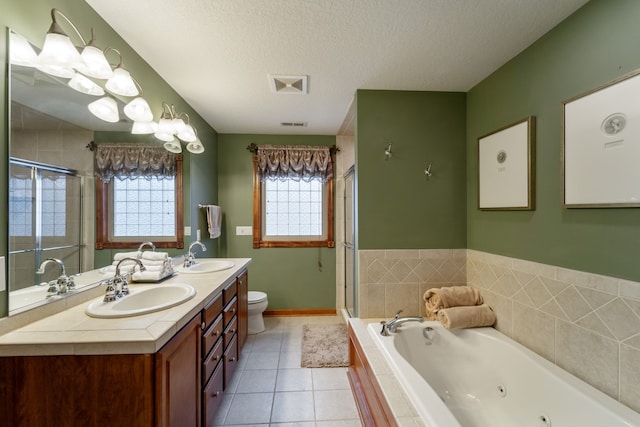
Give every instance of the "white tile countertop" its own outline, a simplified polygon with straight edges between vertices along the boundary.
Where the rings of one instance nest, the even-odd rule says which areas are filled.
[[[48,315],[47,304],[32,311],[43,310],[44,316],[15,329],[11,328],[11,316],[0,325],[7,332],[0,336],[0,356],[9,356],[95,354],[151,354],[156,352],[178,331],[203,309],[207,302],[237,277],[238,273],[247,267],[252,260],[248,258],[224,258],[235,263],[234,267],[225,270],[208,273],[194,274],[177,274],[154,285],[158,287],[169,284],[181,283],[191,285],[197,292],[194,297],[179,305],[163,310],[138,316],[110,319],[89,317],[85,312],[87,305],[97,299],[103,299],[105,290],[104,286],[99,286],[92,292],[86,291],[89,299],[78,298],[79,293],[70,297],[76,299],[77,304],[71,305],[68,300],[64,310]],[[140,284],[132,283],[129,286],[133,293],[137,285],[148,287],[149,283]],[[208,258],[198,258],[196,262],[205,262]]]

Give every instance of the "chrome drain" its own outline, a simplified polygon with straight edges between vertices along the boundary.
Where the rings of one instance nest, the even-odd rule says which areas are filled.
[[[544,427],[551,427],[551,421],[550,417],[544,414],[543,414],[539,416],[539,426]]]
[[[506,387],[502,385],[499,385],[497,388],[499,396],[504,397],[506,397],[507,393]]]

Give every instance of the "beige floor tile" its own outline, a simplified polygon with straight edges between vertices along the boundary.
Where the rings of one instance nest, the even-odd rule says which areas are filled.
[[[271,422],[287,422],[310,421],[314,421],[314,396],[312,391],[299,391],[297,392],[279,392],[274,394],[273,407],[271,418]]]

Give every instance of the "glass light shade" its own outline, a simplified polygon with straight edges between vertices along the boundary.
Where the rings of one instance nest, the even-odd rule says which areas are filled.
[[[162,132],[161,133],[160,128],[158,125],[158,129],[154,134],[154,136],[158,139],[162,141],[169,142],[175,139],[173,133]]]
[[[178,138],[185,142],[192,142],[196,141],[196,135],[194,130],[192,126],[190,125],[185,125],[185,126],[177,135]]]
[[[160,133],[164,133],[173,135],[175,132],[171,119],[164,118],[160,118],[158,125],[158,129],[157,132]]]
[[[174,117],[171,121],[174,131],[175,134],[179,133],[184,129],[186,125],[184,121],[180,118],[178,117]]]
[[[30,43],[21,35],[11,32],[10,37],[10,64],[33,67],[36,66],[37,59],[37,55]]]
[[[151,122],[153,119],[153,114],[148,103],[145,99],[141,97],[135,98],[124,107],[124,112],[126,116],[135,122],[137,121],[142,122]]]
[[[189,142],[186,147],[189,152],[195,154],[199,154],[205,151],[205,149],[203,145],[200,140],[196,138],[196,140],[192,142]]]
[[[182,148],[180,143],[174,138],[172,141],[165,142],[163,145],[166,150],[176,154],[182,152]]]
[[[113,71],[106,58],[102,50],[94,46],[88,45],[84,47],[84,48],[81,54],[83,64],[77,68],[78,71],[87,76],[99,79],[110,79],[113,75]]]
[[[89,104],[88,107],[91,113],[102,120],[113,123],[119,122],[119,116],[117,104],[113,98],[106,96],[95,101]]]
[[[154,134],[157,130],[157,123],[150,121],[134,121],[131,133],[134,134]]]
[[[136,96],[139,92],[129,72],[121,67],[119,67],[113,70],[113,75],[107,82],[105,86],[112,93],[124,96]]]
[[[97,96],[101,96],[105,94],[104,90],[98,85],[94,82],[83,75],[78,73],[76,73],[74,77],[68,82],[68,85],[75,90],[85,94]]]
[[[72,78],[75,73],[72,68],[81,67],[82,59],[75,46],[73,45],[68,36],[62,34],[52,33],[47,33],[42,50],[39,55],[37,61],[37,68],[46,73],[63,78]]]

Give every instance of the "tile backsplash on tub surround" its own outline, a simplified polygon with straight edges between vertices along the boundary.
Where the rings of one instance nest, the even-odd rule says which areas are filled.
[[[496,329],[636,411],[640,412],[640,283],[467,249],[433,249],[429,250],[362,250],[358,252],[358,297],[360,318],[391,318],[398,309],[403,309],[403,315],[424,315],[423,294],[428,288],[468,284],[479,288],[485,300],[495,310],[497,318]]]
[[[402,316],[424,315],[424,304],[421,296],[430,288],[466,284],[466,249],[431,249],[415,250],[359,250],[358,255],[358,297],[359,305],[358,314],[360,318],[393,317],[399,309],[403,310]]]
[[[467,250],[467,283],[479,288],[485,300],[494,310],[498,319],[495,328],[636,411],[640,412],[640,283],[471,250]]]

